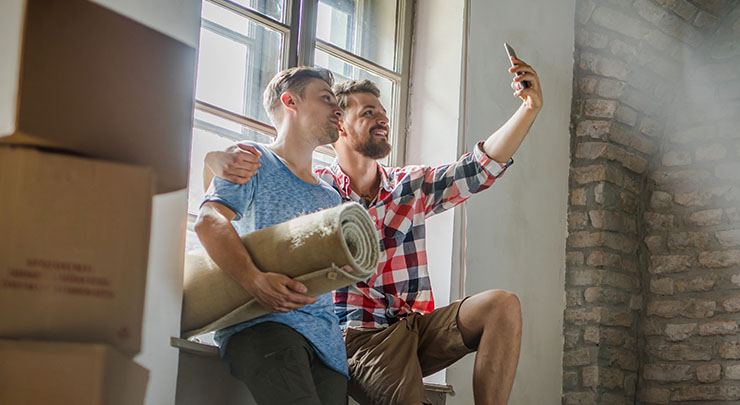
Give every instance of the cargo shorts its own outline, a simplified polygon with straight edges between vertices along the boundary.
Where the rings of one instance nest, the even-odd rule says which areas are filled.
[[[402,318],[387,328],[379,329],[348,329],[344,331],[350,378],[348,392],[359,404],[393,404],[430,403],[425,390],[422,378],[444,369],[475,349],[465,346],[456,320],[462,300],[424,315],[413,313]]]

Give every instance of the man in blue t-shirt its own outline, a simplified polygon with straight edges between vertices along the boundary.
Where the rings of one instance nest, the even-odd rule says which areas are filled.
[[[260,167],[246,184],[236,184],[219,178],[212,183],[201,207],[195,230],[207,252],[218,266],[235,280],[271,312],[258,318],[221,330],[216,333],[222,356],[229,362],[232,374],[246,384],[256,401],[261,404],[346,404],[347,368],[345,347],[329,293],[315,298],[304,295],[307,287],[281,274],[261,272],[255,265],[240,240],[239,235],[280,223],[302,215],[339,205],[342,199],[333,188],[314,174],[312,166],[312,153],[317,146],[334,142],[338,136],[337,126],[342,114],[331,88],[333,77],[328,70],[305,67],[283,70],[270,81],[263,95],[263,104],[278,133],[275,142],[268,145],[250,144],[260,157]]]

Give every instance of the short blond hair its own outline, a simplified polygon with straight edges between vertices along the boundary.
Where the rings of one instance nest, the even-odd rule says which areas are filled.
[[[381,93],[377,86],[371,81],[367,79],[362,80],[352,80],[336,84],[333,88],[339,106],[343,111],[348,105],[348,98],[351,93],[369,93],[379,98]]]
[[[333,74],[327,69],[303,66],[299,66],[283,70],[275,75],[268,84],[263,94],[263,106],[273,124],[277,126],[282,119],[282,113],[280,109],[280,97],[285,92],[290,92],[295,94],[301,99],[305,96],[305,89],[308,83],[312,79],[321,79],[331,87],[334,82]]]

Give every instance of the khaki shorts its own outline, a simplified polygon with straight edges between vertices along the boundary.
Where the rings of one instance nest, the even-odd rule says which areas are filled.
[[[344,332],[347,352],[350,378],[348,392],[359,404],[396,404],[429,403],[423,384],[422,377],[432,374],[447,367],[475,349],[467,347],[464,343],[457,322],[457,315],[462,301],[456,301],[448,306],[440,308],[428,314],[410,314],[387,328],[381,329],[348,329]]]

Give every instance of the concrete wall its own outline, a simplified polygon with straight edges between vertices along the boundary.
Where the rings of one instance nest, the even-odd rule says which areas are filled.
[[[507,41],[517,50],[519,57],[533,65],[540,75],[545,101],[544,107],[523,145],[514,157],[515,163],[504,177],[489,190],[471,199],[465,206],[467,218],[466,241],[466,291],[468,295],[495,288],[510,290],[521,298],[524,324],[522,347],[519,366],[510,402],[517,404],[560,403],[562,371],[562,316],[565,302],[563,293],[565,258],[567,186],[569,159],[569,124],[572,84],[575,3],[571,1],[550,2],[546,1],[494,2],[471,0],[469,14],[469,33],[463,143],[466,150],[470,150],[476,142],[487,137],[513,113],[520,102],[513,98],[503,42]],[[473,404],[471,387],[473,356],[470,355],[448,369],[447,379],[457,393],[448,399],[449,404]]]

